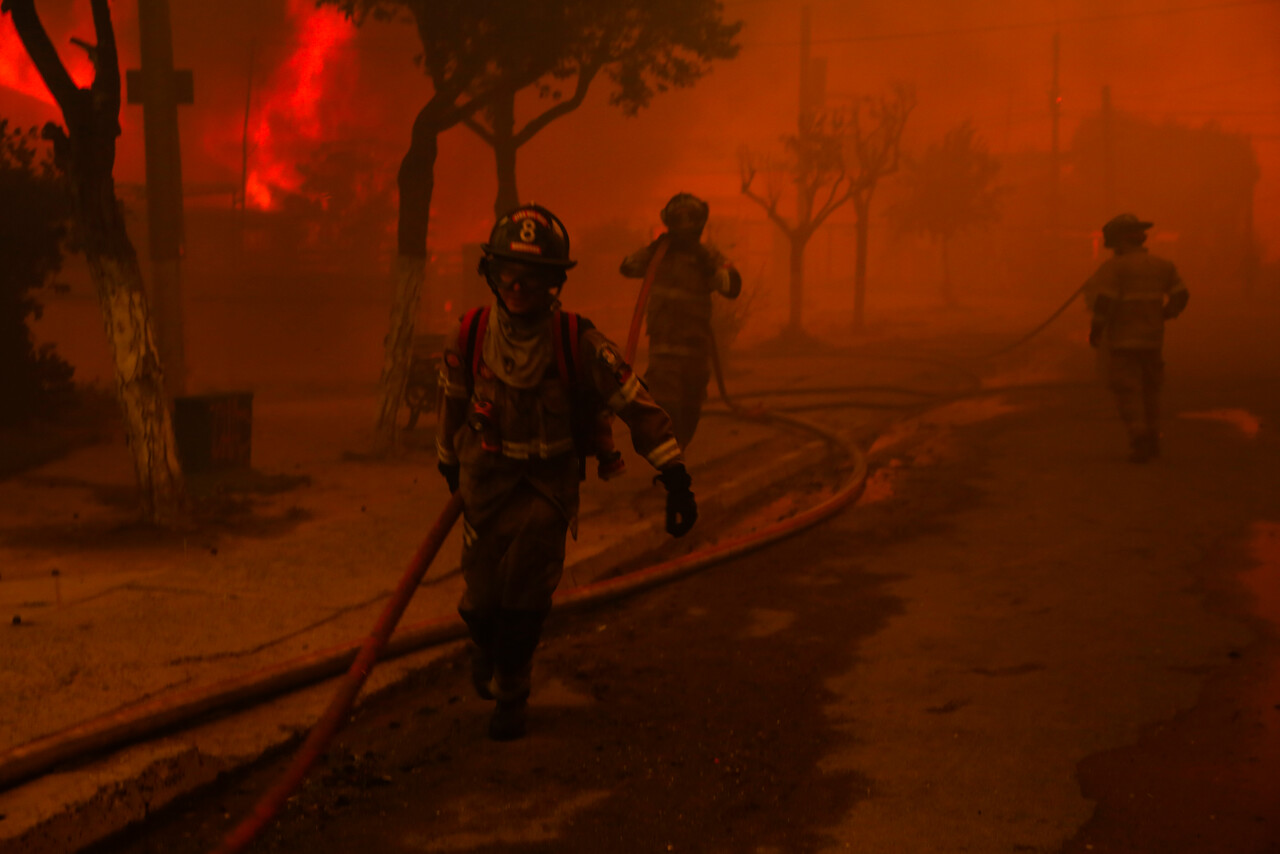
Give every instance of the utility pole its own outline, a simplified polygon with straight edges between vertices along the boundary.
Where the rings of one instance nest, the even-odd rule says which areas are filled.
[[[1101,107],[1103,157],[1104,208],[1105,216],[1110,217],[1114,215],[1116,206],[1115,168],[1115,128],[1110,85],[1102,86]]]
[[[1051,119],[1051,143],[1049,187],[1049,222],[1051,239],[1056,253],[1061,223],[1060,174],[1060,125],[1062,97],[1060,87],[1060,33],[1054,32],[1052,44],[1052,79],[1049,95],[1049,104]]]
[[[180,266],[184,245],[183,189],[177,107],[193,103],[193,76],[190,70],[174,70],[169,0],[138,0],[138,17],[140,32],[141,68],[127,71],[128,103],[143,105],[149,242],[152,265],[152,297],[158,349],[163,368],[166,389],[171,399],[184,393],[186,375]]]
[[[811,130],[814,117],[811,102],[810,88],[811,70],[811,9],[807,5],[801,8],[801,23],[799,57],[799,89],[798,134],[802,139]]]

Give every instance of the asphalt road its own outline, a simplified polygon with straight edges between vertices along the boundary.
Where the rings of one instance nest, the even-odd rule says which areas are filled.
[[[497,745],[484,738],[487,705],[469,695],[461,661],[442,661],[368,706],[343,733],[325,762],[253,851],[662,852],[1267,852],[1280,851],[1280,461],[1280,385],[1272,375],[1226,376],[1207,370],[1173,375],[1164,460],[1143,467],[1129,465],[1108,397],[1090,385],[1024,390],[923,418],[873,457],[877,470],[864,503],[805,534],[612,607],[553,620],[538,656],[528,738]],[[204,852],[244,813],[288,760],[281,755],[226,780],[95,851]],[[1073,379],[1088,380],[1086,360],[1075,359]]]

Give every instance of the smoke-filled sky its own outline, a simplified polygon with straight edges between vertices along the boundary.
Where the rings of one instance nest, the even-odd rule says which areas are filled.
[[[1052,33],[1061,32],[1062,143],[1065,149],[1079,117],[1098,108],[1102,86],[1110,85],[1115,109],[1196,126],[1208,122],[1251,135],[1263,174],[1257,191],[1256,226],[1269,259],[1280,253],[1280,0],[806,0],[738,0],[725,4],[727,18],[744,20],[739,58],[719,65],[694,89],[661,95],[635,119],[607,105],[607,81],[599,80],[583,108],[552,125],[520,152],[520,195],[553,206],[571,225],[621,218],[634,223],[655,222],[660,203],[679,189],[693,190],[740,214],[752,213],[737,193],[737,152],[741,146],[768,152],[795,125],[800,9],[812,8],[813,56],[827,58],[830,100],[875,93],[898,80],[914,83],[920,100],[907,134],[909,146],[921,147],[967,117],[994,151],[1048,150]],[[307,149],[328,142],[359,143],[384,162],[390,178],[416,112],[429,95],[429,84],[413,64],[417,38],[408,26],[368,23],[361,31],[302,0],[171,0],[176,64],[195,70],[196,103],[182,108],[184,173],[189,189],[228,192],[239,185],[244,112],[252,56],[250,203],[268,206],[299,179],[292,167]],[[495,189],[491,153],[471,132],[458,127],[442,138],[432,232],[435,246],[480,239],[487,231]],[[0,115],[30,125],[55,115],[6,18],[0,22]],[[88,0],[37,0],[38,7],[77,80],[87,81],[87,61],[67,40],[72,34],[93,40]],[[142,182],[141,108],[126,106],[117,167],[118,182]],[[136,68],[138,59],[135,0],[113,2],[123,65]],[[525,118],[538,105],[521,104]],[[1136,211],[1158,221],[1159,212]]]

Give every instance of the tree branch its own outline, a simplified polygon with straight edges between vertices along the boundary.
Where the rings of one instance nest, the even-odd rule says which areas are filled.
[[[106,106],[114,117],[118,118],[121,100],[121,83],[117,48],[108,0],[92,0],[91,4],[97,43],[93,90],[96,96],[107,98]]]
[[[473,96],[463,104],[454,104],[441,110],[442,128],[447,128],[469,120],[478,111],[488,106],[496,94],[496,89],[492,88]],[[454,95],[455,100],[459,95]]]
[[[836,179],[831,185],[827,198],[819,207],[819,211],[813,218],[813,223],[815,228],[836,208],[847,201],[852,185],[851,181],[847,181],[847,187],[844,197],[833,203],[840,189],[841,183],[846,183],[846,175],[843,168]]]
[[[792,236],[796,230],[776,212],[777,200],[770,203],[750,189],[749,184],[744,184],[741,189],[742,193],[758,204],[765,210],[768,217],[788,236]]]
[[[15,29],[33,63],[64,115],[77,110],[80,91],[68,73],[46,32],[35,8],[33,0],[5,0],[0,5],[0,13],[11,13]]]
[[[462,124],[482,139],[487,144],[491,146],[495,146],[495,138],[492,132],[473,117],[469,117],[462,120]]]
[[[599,64],[595,63],[579,67],[576,89],[572,97],[549,108],[540,115],[528,122],[513,138],[514,145],[518,148],[527,142],[554,120],[573,111],[581,105],[593,80],[600,68]]]
[[[852,198],[855,193],[855,185],[851,182],[849,182],[845,193],[837,199],[833,201],[830,197],[827,202],[813,219],[810,227],[815,230],[836,210],[842,206]]]

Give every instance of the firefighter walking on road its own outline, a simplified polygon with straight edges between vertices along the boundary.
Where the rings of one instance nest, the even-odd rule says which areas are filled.
[[[1100,266],[1085,286],[1093,298],[1090,344],[1106,352],[1108,384],[1116,398],[1121,418],[1127,428],[1131,451],[1130,460],[1141,464],[1160,455],[1160,396],[1164,378],[1162,351],[1165,321],[1177,317],[1187,305],[1189,294],[1172,262],[1149,253],[1144,245],[1151,222],[1140,221],[1134,214],[1119,214],[1102,227],[1104,246],[1113,250],[1114,255]]]
[[[720,252],[700,240],[709,216],[708,203],[689,193],[680,193],[671,198],[660,214],[667,231],[623,260],[620,273],[629,278],[645,278],[651,283],[645,317],[650,343],[645,382],[655,400],[670,414],[680,446],[686,449],[697,428],[710,376],[712,339],[712,293],[734,300],[741,291],[741,275]]]
[[[600,412],[605,407],[627,423],[636,451],[654,467],[667,491],[666,528],[674,537],[686,534],[698,516],[690,480],[668,415],[654,402],[614,345],[585,319],[560,309],[559,294],[571,266],[568,236],[561,221],[542,206],[524,204],[501,218],[493,227],[478,270],[495,294],[495,305],[469,311],[442,357],[437,436],[438,465],[450,488],[464,497],[462,570],[466,588],[458,608],[471,635],[472,679],[479,696],[497,701],[488,732],[497,741],[523,736],[533,656],[563,570],[566,534],[576,532],[580,482],[587,454],[598,452]]]

